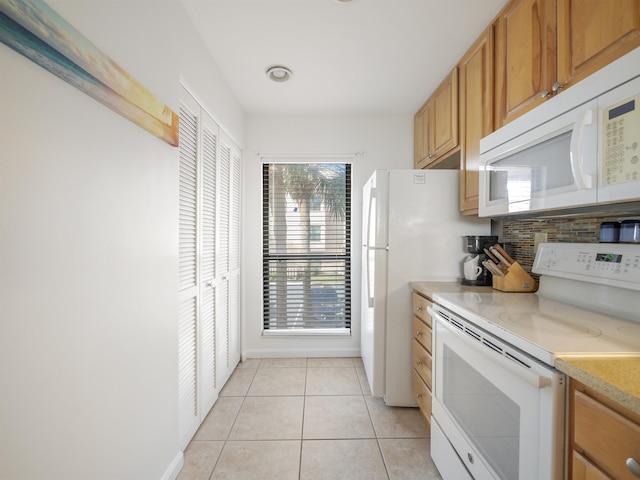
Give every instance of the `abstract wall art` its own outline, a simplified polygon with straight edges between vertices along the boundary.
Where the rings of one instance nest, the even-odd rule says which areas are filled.
[[[42,0],[0,0],[0,41],[51,72],[57,76],[173,146],[178,146],[178,133],[179,123],[178,116],[114,61],[106,55]]]

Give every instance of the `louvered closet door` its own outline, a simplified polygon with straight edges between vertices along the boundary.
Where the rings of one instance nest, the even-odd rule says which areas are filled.
[[[240,237],[241,233],[240,229],[241,221],[241,152],[236,148],[232,148],[231,179],[230,236],[230,274],[229,297],[229,356],[232,365],[238,364],[240,357]]]
[[[216,289],[215,283],[216,271],[215,253],[216,239],[216,226],[217,188],[216,181],[217,173],[216,168],[217,162],[218,126],[209,115],[203,112],[201,126],[201,184],[202,188],[201,203],[201,233],[200,237],[201,253],[200,286],[199,350],[200,370],[199,378],[201,415],[203,418],[213,405],[218,396],[219,390],[216,375],[216,328],[215,323],[216,313],[215,309]]]
[[[179,305],[178,316],[178,331],[179,383],[178,387],[179,403],[179,430],[181,447],[185,448],[200,424],[199,418],[197,376],[198,351],[197,347],[198,311],[198,231],[199,227],[198,216],[198,169],[199,131],[199,105],[183,100],[180,107],[179,160],[179,235],[178,298]]]
[[[231,173],[231,146],[225,139],[221,137],[218,160],[218,177],[219,201],[217,231],[216,268],[218,276],[216,284],[217,294],[216,298],[217,360],[216,370],[219,379],[223,384],[229,377],[232,370],[232,360],[230,356],[230,319],[229,315],[230,259],[230,241]]]

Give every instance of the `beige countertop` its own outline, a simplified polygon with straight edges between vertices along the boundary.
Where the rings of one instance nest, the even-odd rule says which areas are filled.
[[[433,295],[437,293],[454,292],[470,292],[487,293],[496,292],[490,287],[465,286],[457,282],[442,282],[420,281],[409,282],[410,287],[415,291],[429,298],[433,299]]]
[[[610,356],[575,356],[567,355],[558,357],[555,361],[555,367],[562,372],[613,400],[640,416],[640,355]],[[476,287],[464,286],[457,282],[442,282],[414,281],[409,284],[413,290],[438,302],[438,294],[444,294],[441,299],[446,297],[450,302],[452,297],[446,294],[460,294],[461,303],[465,301],[467,292],[475,292],[481,294],[492,294],[488,297],[481,295],[485,299],[490,298],[489,302],[508,303],[515,305],[537,301],[535,295],[529,294],[521,294],[505,293],[494,290],[490,287]],[[455,299],[455,304],[460,301]]]

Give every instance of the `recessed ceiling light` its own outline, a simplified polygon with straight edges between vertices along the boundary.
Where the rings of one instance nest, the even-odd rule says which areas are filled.
[[[341,3],[351,3],[352,0],[336,0],[336,2]]]
[[[266,73],[270,79],[276,82],[284,82],[290,79],[292,75],[291,70],[286,67],[282,66],[270,66],[266,71]]]

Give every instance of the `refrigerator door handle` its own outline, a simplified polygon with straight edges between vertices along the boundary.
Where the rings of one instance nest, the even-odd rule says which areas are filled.
[[[369,309],[374,307],[374,300],[371,294],[371,283],[370,260],[371,251],[373,251],[378,247],[371,247],[372,243],[370,236],[371,236],[371,221],[373,212],[373,208],[372,208],[376,194],[376,190],[372,187],[369,193],[366,229],[366,244],[367,242],[366,251],[366,272],[367,294],[367,301]]]
[[[367,246],[372,244],[370,236],[371,232],[371,227],[372,207],[375,196],[375,188],[371,188],[368,200],[367,220],[366,227],[366,239],[365,239]]]
[[[370,267],[370,261],[369,256],[372,249],[367,247],[366,251],[367,253],[365,263],[366,261],[366,274],[367,296],[367,301],[369,309],[374,307],[373,297],[371,295],[371,290]]]

